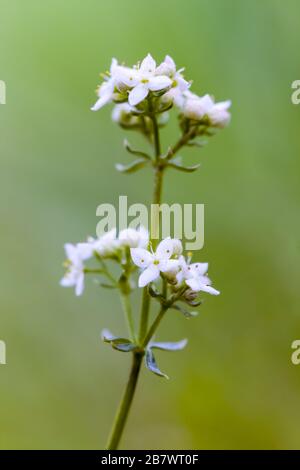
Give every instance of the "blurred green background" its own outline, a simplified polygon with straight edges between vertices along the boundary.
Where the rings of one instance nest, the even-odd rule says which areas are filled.
[[[189,0],[141,2],[137,0],[118,1],[0,0],[0,78],[7,84],[7,104],[0,107],[1,295],[0,337],[7,345],[7,366],[0,366],[0,448],[103,448],[128,372],[129,356],[113,351],[98,339],[103,326],[121,334],[126,330],[117,296],[88,282],[84,296],[78,299],[71,289],[61,289],[58,284],[63,272],[63,242],[80,240],[96,231],[96,207],[103,202],[117,202],[119,194],[127,194],[130,202],[150,202],[151,174],[145,171],[126,177],[115,172],[113,163],[129,161],[121,143],[126,134],[111,122],[109,106],[95,114],[88,109],[94,102],[99,72],[107,70],[113,55],[131,65],[151,51],[159,63],[167,52],[186,70],[186,77],[194,80],[193,90],[200,95],[210,91],[218,99],[233,99],[231,127],[219,133],[203,150],[185,150],[186,162],[203,162],[200,171],[192,175],[168,172],[163,199],[168,202],[205,203],[205,247],[198,259],[209,260],[211,278],[223,294],[216,299],[208,296],[198,318],[188,321],[174,311],[163,322],[158,338],[173,341],[189,337],[189,345],[182,353],[158,353],[159,366],[172,377],[166,382],[144,370],[121,448],[180,449],[300,448],[300,366],[291,365],[291,342],[300,337],[299,242],[300,107],[291,104],[291,82],[299,78],[299,2],[295,0]],[[175,120],[162,136],[165,146],[177,139]],[[141,141],[131,134],[129,139],[138,146]]]

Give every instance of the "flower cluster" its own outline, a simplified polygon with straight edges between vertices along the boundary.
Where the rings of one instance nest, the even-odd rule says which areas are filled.
[[[102,261],[108,259],[114,260],[122,266],[124,262],[124,256],[126,249],[130,249],[131,258],[128,262],[134,264],[129,268],[132,272],[135,266],[141,270],[137,285],[141,288],[162,277],[176,290],[180,289],[184,284],[193,292],[206,292],[218,296],[218,291],[211,287],[211,281],[206,275],[208,268],[208,263],[190,263],[190,259],[186,259],[182,254],[183,248],[180,240],[167,238],[160,242],[155,252],[151,248],[148,231],[144,228],[134,229],[130,228],[120,231],[118,238],[115,228],[97,239],[90,238],[85,242],[74,245],[66,243],[65,248],[67,259],[66,263],[67,271],[60,284],[66,287],[75,287],[75,295],[82,295],[84,287],[84,274],[89,272],[103,274],[102,270],[90,270],[85,267],[85,261],[94,257]],[[147,249],[150,244],[150,250]]]
[[[149,240],[148,232],[143,226],[136,230],[129,228],[120,231],[118,238],[115,228],[106,233],[101,237],[97,239],[89,237],[87,242],[79,243],[74,245],[69,243],[65,244],[65,251],[67,259],[65,263],[67,270],[64,276],[61,280],[61,285],[65,287],[75,287],[75,292],[78,297],[83,293],[84,287],[84,276],[85,272],[95,272],[101,274],[108,274],[99,270],[89,270],[85,268],[84,261],[95,257],[99,260],[112,259],[122,263],[124,258],[124,251],[128,248],[142,248],[148,246]]]
[[[159,66],[149,53],[141,62],[131,68],[118,64],[117,59],[112,60],[110,71],[103,75],[104,80],[97,90],[98,100],[91,109],[97,111],[108,103],[113,101],[117,104],[112,113],[112,119],[124,127],[133,128],[141,126],[140,118],[144,113],[153,112],[163,113],[175,105],[179,108],[182,118],[204,124],[208,126],[222,128],[230,122],[230,114],[228,110],[231,105],[230,101],[215,103],[213,98],[207,94],[200,98],[189,90],[191,83],[183,77],[183,68],[178,70],[174,61],[168,54]],[[153,96],[152,109],[149,109],[149,95]]]
[[[211,287],[211,281],[206,275],[208,268],[208,263],[190,263],[190,258],[186,259],[182,254],[183,248],[180,240],[168,238],[160,242],[155,252],[140,248],[131,248],[131,254],[134,264],[139,267],[142,271],[139,277],[139,287],[144,287],[161,276],[167,280],[174,288],[179,289],[184,283],[194,292],[207,292],[214,295],[218,295],[219,291]]]
[[[214,288],[208,276],[208,263],[192,262],[191,254],[184,255],[181,240],[168,237],[159,242],[150,238],[148,231],[142,226],[138,228],[128,228],[119,232],[114,228],[98,238],[88,238],[85,242],[65,245],[67,271],[61,281],[61,286],[74,287],[77,296],[81,295],[84,289],[85,275],[90,274],[100,276],[99,284],[103,287],[118,290],[128,329],[128,337],[116,335],[106,329],[102,331],[102,339],[115,350],[132,354],[133,362],[127,387],[120,406],[122,413],[118,412],[107,448],[112,451],[117,448],[133,396],[143,358],[149,371],[161,377],[167,377],[158,367],[154,354],[155,349],[166,351],[178,351],[185,347],[187,340],[160,342],[154,340],[161,321],[169,310],[179,311],[188,319],[198,314],[193,309],[201,305],[200,292],[218,295],[219,291]],[[133,148],[128,141],[124,141],[125,150],[136,159],[128,164],[116,163],[116,169],[123,173],[133,173],[147,167],[153,171],[153,202],[159,209],[162,202],[162,191],[164,175],[168,169],[189,173],[196,171],[201,164],[185,165],[178,153],[185,147],[202,147],[206,138],[214,135],[216,129],[225,127],[230,121],[230,101],[216,102],[211,95],[198,96],[190,91],[191,83],[184,78],[182,68],[178,70],[174,61],[168,54],[159,66],[149,53],[142,61],[132,67],[127,67],[113,58],[109,72],[102,75],[103,81],[97,91],[98,100],[91,110],[96,111],[112,101],[115,105],[112,114],[112,120],[126,130],[135,130],[142,134],[147,144],[147,150]],[[168,122],[168,111],[173,107],[178,110],[179,135],[174,143],[163,150],[160,139],[160,128]],[[137,284],[143,291],[139,318],[132,308],[131,293]],[[160,227],[160,214],[158,210],[151,218],[151,233]],[[151,321],[152,300],[160,305],[155,319]]]

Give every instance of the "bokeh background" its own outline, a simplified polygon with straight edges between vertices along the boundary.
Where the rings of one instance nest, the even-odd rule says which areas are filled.
[[[150,202],[151,174],[146,171],[128,177],[115,172],[114,163],[130,161],[121,144],[126,134],[111,122],[109,106],[96,114],[88,110],[94,102],[99,72],[107,70],[113,55],[131,65],[151,52],[159,62],[167,52],[186,70],[186,77],[194,80],[193,90],[200,94],[211,91],[218,100],[232,98],[232,125],[213,138],[205,149],[185,150],[186,162],[203,162],[200,171],[192,175],[168,172],[164,193],[165,202],[205,203],[205,247],[198,257],[211,263],[210,275],[223,294],[217,298],[207,296],[199,317],[188,321],[175,311],[164,320],[158,337],[163,340],[190,339],[185,352],[157,354],[158,365],[172,377],[166,382],[144,370],[121,448],[180,449],[300,448],[300,368],[290,362],[292,340],[300,338],[299,280],[300,108],[291,104],[291,82],[299,78],[299,2],[295,0],[194,0],[110,1],[90,0],[44,1],[0,0],[0,78],[7,84],[7,104],[0,107],[1,312],[0,319],[0,338],[7,343],[7,366],[0,366],[0,448],[66,449],[103,448],[128,372],[129,356],[113,351],[98,340],[103,326],[121,334],[126,330],[117,296],[88,282],[83,298],[75,298],[73,290],[60,288],[58,283],[63,271],[63,242],[80,240],[96,231],[96,207],[103,202],[116,203],[120,194],[127,194],[130,202]],[[177,140],[176,120],[163,135],[164,145]],[[137,145],[142,142],[131,134],[130,140]]]

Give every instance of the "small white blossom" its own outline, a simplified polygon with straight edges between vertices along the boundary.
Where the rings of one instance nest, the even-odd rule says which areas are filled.
[[[88,243],[90,243],[92,247],[93,251],[95,251],[102,257],[108,257],[112,256],[116,254],[119,248],[119,242],[116,236],[116,228],[114,228],[97,239],[96,240],[91,238]]]
[[[110,69],[110,77],[105,77],[105,81],[98,87],[97,91],[98,99],[94,106],[90,109],[93,111],[97,111],[98,110],[111,101],[112,102],[115,85],[115,77],[114,73],[116,69],[117,65],[117,60],[113,57]]]
[[[183,250],[182,243],[179,239],[171,239],[173,246],[173,255],[179,256],[180,255],[181,255]]]
[[[195,262],[197,263],[188,264],[182,255],[179,260],[180,271],[178,273],[176,277],[178,283],[180,284],[184,281],[194,292],[204,291],[213,295],[218,295],[221,293],[215,289],[211,285],[211,281],[206,275],[208,268],[208,263],[203,263]]]
[[[148,246],[149,242],[149,234],[147,230],[143,227],[142,226],[137,229],[129,228],[123,230],[119,233],[119,237],[120,246],[122,246],[132,248],[145,248]]]
[[[131,248],[131,256],[134,263],[143,270],[139,278],[139,287],[143,287],[155,280],[160,276],[160,273],[171,272],[178,266],[178,260],[170,259],[173,254],[174,247],[172,239],[166,239],[159,243],[155,253],[146,250],[141,248]]]
[[[134,126],[138,124],[139,122],[138,117],[133,115],[132,114],[133,111],[136,111],[136,109],[128,104],[127,102],[123,102],[125,103],[116,104],[114,108],[113,109],[112,114],[111,116],[113,121],[119,124],[129,126]]]
[[[139,68],[132,70],[130,76],[124,75],[122,78],[125,84],[130,88],[132,88],[128,96],[128,101],[131,106],[135,106],[144,100],[148,95],[150,91],[161,91],[168,88],[172,85],[172,80],[168,77],[164,75],[156,75],[156,62],[149,53],[141,64]]]
[[[95,104],[91,109],[93,111],[97,111],[105,105],[114,100],[114,96],[116,91],[121,91],[124,86],[123,78],[128,74],[130,69],[124,66],[119,65],[116,59],[113,57],[110,69],[109,75],[104,77],[104,82],[98,87],[97,94],[99,98]]]
[[[231,116],[228,110],[229,109],[231,105],[231,101],[227,99],[227,101],[216,103],[213,107],[208,113],[208,116],[213,126],[222,128],[226,126],[230,122]]]
[[[188,91],[185,94],[185,99],[181,107],[183,113],[187,118],[195,120],[200,120],[207,116],[210,121],[211,125],[215,127],[225,127],[229,123],[230,119],[230,114],[228,110],[231,105],[231,101],[227,101],[223,102],[215,103],[211,96],[207,94],[202,97],[200,97]]]
[[[213,100],[208,94],[202,97],[198,97],[198,96],[191,93],[186,94],[186,99],[183,105],[182,111],[185,116],[190,119],[197,120],[201,120],[212,108],[214,104]]]
[[[67,258],[67,271],[63,278],[62,278],[60,282],[61,286],[68,287],[75,287],[75,292],[77,296],[82,295],[84,288],[84,260],[90,258],[91,254],[91,250],[86,249],[86,244],[81,244],[75,245],[67,243],[69,244],[65,244],[65,250]]]
[[[184,94],[188,89],[190,87],[190,83],[183,78],[182,74],[184,67],[176,71],[176,65],[173,59],[167,54],[164,60],[156,69],[156,74],[159,74],[169,76],[172,80],[172,87],[164,96],[165,101],[169,98],[178,106],[182,106],[184,99]]]

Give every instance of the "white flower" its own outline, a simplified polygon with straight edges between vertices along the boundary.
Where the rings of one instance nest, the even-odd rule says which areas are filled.
[[[113,109],[112,114],[111,116],[113,121],[120,124],[137,124],[138,120],[137,116],[132,116],[132,111],[136,111],[134,107],[130,106],[127,102],[123,102],[125,103],[116,104],[114,108]]]
[[[69,244],[65,244],[65,250],[67,258],[67,271],[63,278],[62,278],[60,282],[61,286],[68,287],[75,287],[75,292],[77,296],[82,295],[84,288],[84,266],[83,261],[91,257],[91,250],[87,250],[85,244],[81,244],[75,245],[67,243]]]
[[[124,84],[122,78],[127,74],[130,69],[126,67],[118,65],[117,59],[113,58],[111,64],[109,76],[105,76],[104,79],[105,81],[98,87],[97,94],[99,98],[95,104],[91,109],[93,111],[97,111],[105,105],[113,100],[116,89],[121,91]]]
[[[113,229],[103,235],[99,238],[95,240],[90,238],[89,242],[92,246],[94,252],[95,250],[100,256],[105,257],[109,257],[115,255],[119,248],[119,242],[116,236],[116,228],[113,228]]]
[[[215,103],[211,96],[207,94],[202,97],[200,97],[188,91],[184,93],[185,99],[181,107],[183,113],[187,118],[195,120],[200,120],[206,116],[207,116],[209,120],[211,125],[215,127],[225,127],[229,123],[230,119],[230,114],[228,110],[231,105],[231,101],[227,101]]]
[[[208,94],[202,97],[197,97],[199,96],[189,93],[183,105],[183,113],[187,118],[195,120],[201,120],[211,110],[214,105],[212,98]]]
[[[132,248],[145,248],[148,246],[149,242],[149,234],[147,230],[143,227],[142,226],[137,229],[129,228],[122,230],[119,234],[119,238],[120,246],[122,246]]]
[[[173,246],[173,255],[177,255],[178,256],[182,254],[183,249],[181,241],[178,239],[171,239]]]
[[[197,263],[188,264],[183,256],[180,256],[179,262],[180,270],[176,277],[178,283],[180,284],[184,281],[194,292],[204,291],[213,295],[218,295],[221,293],[215,289],[211,285],[211,281],[206,275],[208,268],[208,263],[203,263],[195,262]]]
[[[186,92],[190,86],[190,83],[183,78],[182,73],[184,69],[183,67],[177,71],[176,69],[176,65],[173,59],[167,54],[164,60],[157,68],[155,73],[168,76],[172,79],[172,88],[164,95],[166,99],[171,98],[175,105],[180,106],[183,104],[184,98],[184,92]]]
[[[173,254],[174,247],[172,239],[166,239],[159,243],[155,253],[152,253],[144,249],[140,248],[131,248],[131,256],[134,263],[143,270],[139,278],[139,287],[143,287],[145,286],[159,277],[161,272],[172,272],[178,265],[178,261],[170,259]]]
[[[222,128],[224,127],[230,122],[231,116],[228,110],[229,109],[231,105],[231,101],[227,99],[227,101],[216,103],[213,107],[208,113],[208,116],[213,126]]]
[[[156,62],[149,53],[144,59],[138,69],[133,69],[127,78],[125,73],[122,79],[129,88],[132,88],[128,96],[128,101],[131,106],[135,106],[144,100],[148,95],[150,91],[160,91],[169,88],[172,84],[172,80],[168,77],[164,75],[156,75]]]

